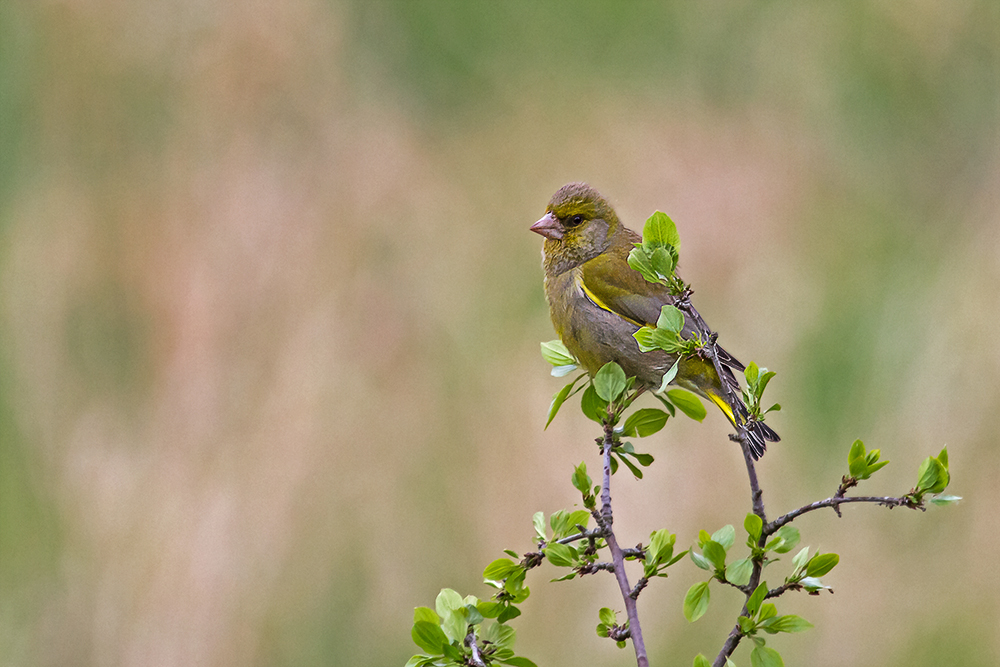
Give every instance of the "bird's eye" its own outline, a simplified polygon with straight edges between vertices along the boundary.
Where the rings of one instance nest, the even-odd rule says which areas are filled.
[[[566,227],[574,227],[580,225],[584,221],[584,217],[578,214],[570,217],[566,222]]]

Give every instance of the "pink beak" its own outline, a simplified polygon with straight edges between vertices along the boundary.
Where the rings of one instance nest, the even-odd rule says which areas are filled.
[[[549,239],[556,240],[562,239],[564,235],[564,231],[562,226],[556,217],[550,211],[530,227],[530,230],[535,232]]]

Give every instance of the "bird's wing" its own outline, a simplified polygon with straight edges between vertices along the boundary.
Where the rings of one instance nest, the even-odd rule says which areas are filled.
[[[580,265],[581,288],[595,304],[604,309],[632,322],[637,326],[655,325],[663,305],[672,304],[676,301],[664,285],[649,282],[627,264],[627,249],[613,247],[606,252]]]
[[[629,321],[638,327],[646,325],[654,326],[660,315],[662,306],[676,303],[676,299],[664,285],[647,281],[626,263],[632,244],[612,246],[608,251],[581,265],[580,270],[581,287],[590,300],[600,307]],[[740,388],[733,371],[744,371],[744,365],[720,346],[716,345],[716,352],[726,383],[738,397]],[[681,334],[686,339],[697,333],[704,339],[708,338],[709,333],[703,321],[699,325],[687,318]]]
[[[662,306],[676,303],[676,299],[664,285],[649,282],[627,264],[627,257],[632,245],[628,243],[613,246],[606,252],[582,264],[579,268],[579,284],[589,299],[598,306],[631,322],[638,327],[646,325],[654,326],[659,317]],[[718,405],[734,424],[747,420],[747,410],[740,397],[740,385],[734,373],[744,371],[744,365],[717,344],[715,350],[723,377],[721,382],[711,363],[705,366],[705,382],[694,382],[695,386],[707,397]],[[777,434],[761,422],[754,422],[748,434],[754,458],[761,456],[765,448],[765,441],[778,441]],[[696,331],[704,339],[708,337],[708,328],[699,315],[697,324],[687,317],[681,335],[689,339]],[[728,390],[722,389],[723,383]]]

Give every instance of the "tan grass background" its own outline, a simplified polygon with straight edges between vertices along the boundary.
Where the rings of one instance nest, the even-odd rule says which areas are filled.
[[[0,664],[13,665],[402,665],[411,653],[410,615],[445,586],[486,597],[481,568],[506,548],[529,549],[531,513],[570,506],[572,465],[593,458],[594,430],[570,409],[542,432],[549,397],[560,387],[538,355],[538,342],[553,337],[541,289],[540,240],[527,230],[557,187],[585,179],[606,193],[634,229],[656,208],[669,212],[681,228],[683,275],[694,284],[699,308],[733,354],[779,371],[769,392],[785,409],[771,421],[783,436],[760,467],[772,514],[832,493],[857,436],[893,461],[867,489],[893,495],[909,490],[921,459],[948,444],[959,507],[916,513],[855,506],[801,521],[804,544],[841,554],[832,596],[787,598],[780,606],[817,624],[810,633],[773,640],[790,665],[993,665],[1000,661],[998,466],[1000,211],[1000,10],[989,0],[657,4],[420,2],[9,1],[0,10]],[[719,417],[700,425],[678,421],[642,445],[658,457],[645,482],[617,481],[619,535],[628,544],[666,526],[684,542],[742,517],[748,505],[742,465]],[[617,605],[610,577],[550,585],[547,571],[531,574],[532,595],[517,622],[520,652],[542,665],[629,664],[631,655],[594,636],[597,607]],[[641,599],[653,664],[688,665],[696,652],[716,653],[739,601],[720,588],[705,619],[687,625],[679,599],[700,573],[688,564]]]

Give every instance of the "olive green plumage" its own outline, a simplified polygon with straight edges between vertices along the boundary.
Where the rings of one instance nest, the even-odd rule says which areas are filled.
[[[608,361],[616,361],[628,376],[634,376],[648,388],[657,389],[664,374],[676,360],[676,356],[662,351],[641,352],[633,335],[642,325],[655,326],[663,305],[677,303],[666,286],[647,281],[627,263],[629,253],[641,237],[623,225],[608,202],[594,189],[583,183],[570,183],[556,192],[546,210],[546,215],[532,226],[532,230],[546,237],[543,250],[544,285],[553,324],[561,340],[592,376]],[[742,371],[744,366],[718,346],[717,353],[726,383],[733,391],[727,392],[712,362],[697,356],[681,360],[673,383],[701,395],[719,406],[732,423],[744,422],[747,414],[733,370]],[[778,435],[763,423],[752,422],[748,431],[751,450],[756,459],[764,452],[764,440],[777,441]],[[696,331],[695,324],[687,317],[682,334],[687,339]]]

